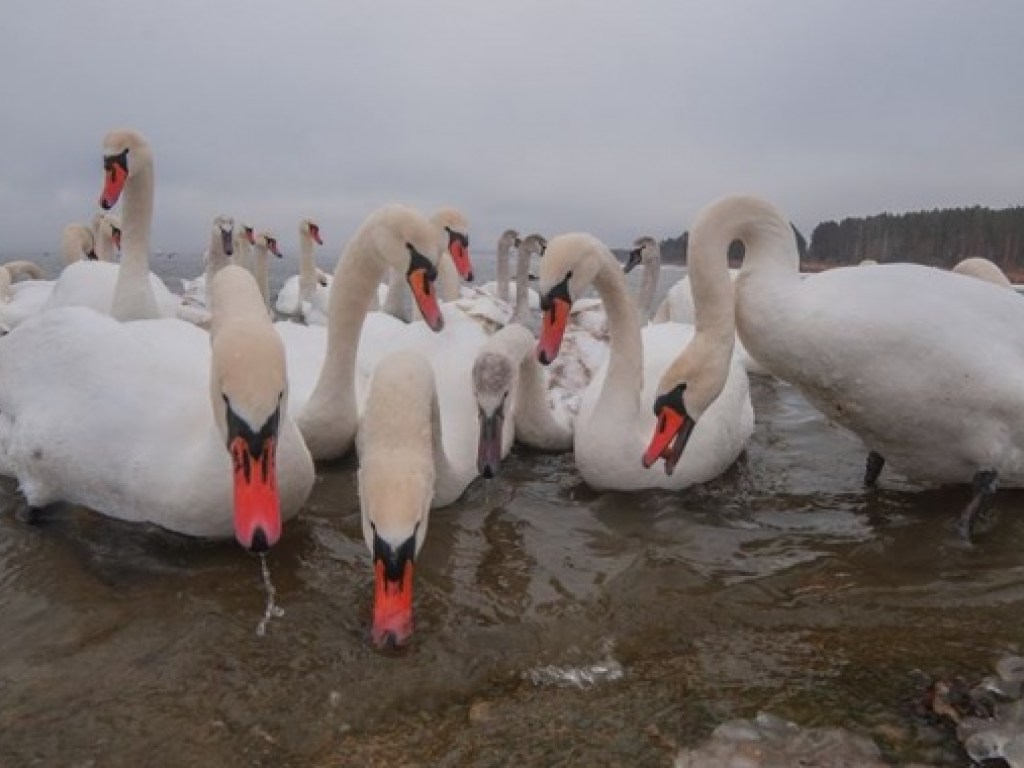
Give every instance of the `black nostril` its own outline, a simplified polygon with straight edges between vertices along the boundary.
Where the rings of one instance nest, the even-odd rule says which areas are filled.
[[[260,527],[259,527],[254,531],[251,543],[249,548],[251,552],[258,553],[262,553],[268,551],[270,547],[264,530]]]

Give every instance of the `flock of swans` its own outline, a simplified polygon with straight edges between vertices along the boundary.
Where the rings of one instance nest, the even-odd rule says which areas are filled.
[[[974,485],[963,520],[967,531],[998,485],[1024,485],[1024,338],[1024,302],[977,262],[954,273],[908,264],[864,265],[801,276],[795,236],[786,217],[770,203],[754,197],[729,197],[707,206],[690,227],[688,274],[659,307],[653,306],[660,254],[653,238],[638,238],[624,270],[609,248],[591,234],[571,233],[548,239],[507,230],[498,241],[497,281],[477,288],[459,286],[472,278],[468,222],[458,210],[444,208],[429,218],[409,207],[389,204],[370,214],[352,236],[331,275],[318,270],[313,256],[321,231],[311,218],[299,222],[301,267],[273,300],[268,288],[267,260],[279,254],[276,235],[220,215],[212,221],[205,271],[175,295],[148,267],[155,173],[150,145],[136,131],[119,130],[104,138],[102,209],[121,205],[120,222],[107,212],[64,232],[65,268],[52,282],[24,261],[0,267],[0,471],[17,480],[30,510],[68,501],[123,520],[145,522],[192,536],[230,538],[257,553],[272,547],[312,491],[316,462],[356,453],[363,532],[376,575],[371,637],[379,646],[404,644],[412,634],[413,567],[427,534],[430,510],[455,502],[476,477],[494,477],[515,442],[549,451],[572,451],[580,476],[598,490],[682,489],[720,476],[741,454],[755,427],[748,374],[767,372],[796,386],[824,415],[859,435],[869,452],[865,482],[872,485],[886,463],[913,480]],[[638,297],[632,297],[624,273],[643,263],[646,277]],[[746,248],[741,270],[730,273],[726,252],[737,238]],[[518,254],[515,282],[510,285],[511,250]],[[531,260],[539,257],[539,275],[531,288]]]

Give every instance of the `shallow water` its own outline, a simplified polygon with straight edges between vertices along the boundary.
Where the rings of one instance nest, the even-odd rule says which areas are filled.
[[[886,471],[877,491],[861,488],[865,454],[855,438],[824,421],[790,386],[762,379],[752,382],[758,425],[750,448],[731,472],[708,486],[679,493],[595,493],[581,483],[570,457],[516,451],[495,481],[477,480],[458,504],[433,513],[417,572],[414,646],[399,655],[377,654],[367,643],[372,574],[360,527],[353,461],[322,467],[310,503],[267,558],[282,614],[256,634],[266,603],[259,559],[230,544],[205,543],[109,520],[84,510],[57,506],[34,526],[17,519],[20,498],[8,480],[0,492],[0,765],[196,765],[335,766],[390,765],[670,765],[680,748],[702,742],[720,722],[766,711],[809,727],[840,726],[873,739],[893,764],[917,760],[939,765],[968,764],[953,736],[914,715],[924,678],[989,675],[996,660],[1024,640],[1024,492],[1002,491],[992,527],[969,546],[954,531],[967,489],[921,490]]]

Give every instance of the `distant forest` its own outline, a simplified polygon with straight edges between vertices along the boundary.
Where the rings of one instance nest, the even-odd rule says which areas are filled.
[[[822,222],[816,226],[802,259],[804,267],[811,270],[858,263],[865,259],[873,259],[881,263],[901,261],[950,268],[963,258],[978,256],[988,258],[997,264],[1015,281],[1024,279],[1024,206],[998,210],[976,206],[971,207],[899,214],[885,213],[867,217]],[[663,258],[669,262],[684,263],[687,233],[680,236],[662,241]],[[743,251],[735,245],[730,251],[730,261],[737,266]]]

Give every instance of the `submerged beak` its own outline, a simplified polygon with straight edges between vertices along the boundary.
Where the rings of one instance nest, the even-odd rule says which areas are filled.
[[[436,291],[432,288],[437,276],[436,266],[409,244],[408,249],[410,253],[410,263],[407,273],[407,280],[421,314],[432,331],[439,332],[445,324],[437,299]]]
[[[685,387],[684,383],[656,399],[654,408],[658,421],[650,443],[642,458],[643,467],[649,468],[660,458],[665,460],[665,473],[671,476],[697,422],[687,413],[682,397]]]
[[[118,227],[112,227],[112,240],[116,248],[120,251],[121,247],[122,230]]]
[[[411,637],[413,629],[412,598],[416,535],[414,534],[396,549],[375,534],[373,550],[375,584],[371,639],[376,648],[396,649],[407,644]]]
[[[474,278],[471,260],[469,250],[468,238],[463,235],[451,231],[449,242],[449,253],[459,274],[462,279],[472,282]]]
[[[276,444],[280,411],[276,410],[259,431],[253,431],[227,404],[228,448],[232,458],[234,478],[234,523],[236,539],[245,549],[255,552],[265,552],[280,539],[282,528],[279,493],[276,472]]]
[[[108,210],[116,204],[122,192],[128,176],[127,161],[127,149],[117,155],[104,157],[104,167],[105,175],[104,184],[99,203],[104,210]]]
[[[490,479],[497,475],[501,460],[504,408],[499,406],[492,415],[486,415],[481,409],[479,413],[479,431],[477,465],[478,470],[483,477]]]
[[[630,251],[628,259],[623,269],[623,273],[629,273],[630,271],[641,263],[641,248],[636,248]]]

